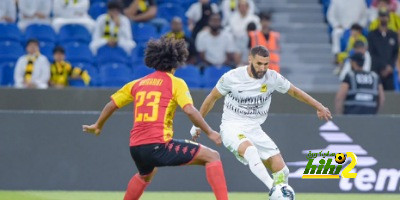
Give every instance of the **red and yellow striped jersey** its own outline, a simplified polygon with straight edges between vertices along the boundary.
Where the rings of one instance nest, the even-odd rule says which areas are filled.
[[[145,144],[160,143],[165,143],[173,139],[173,120],[177,104],[182,108],[187,105],[193,103],[190,93],[185,81],[172,75],[171,73],[157,71],[142,78],[141,78],[128,83],[110,97],[118,108],[120,108],[134,101],[134,124],[130,136],[130,146],[136,146]]]

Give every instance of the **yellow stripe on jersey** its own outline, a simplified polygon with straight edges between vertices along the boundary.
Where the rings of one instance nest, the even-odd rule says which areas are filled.
[[[168,104],[167,108],[165,112],[164,120],[164,124],[163,137],[165,142],[166,142],[172,139],[173,135],[173,120],[175,113],[177,105],[178,105],[182,108],[186,105],[190,104],[194,104],[192,99],[188,88],[185,82],[181,79],[176,77],[169,73],[167,73],[170,78],[171,78],[172,86],[172,98]]]
[[[125,85],[119,90],[110,97],[118,108],[121,108],[130,103],[134,100],[133,99],[131,92],[134,85],[138,80],[135,80],[130,82]]]
[[[172,81],[173,98],[176,103],[182,108],[186,105],[189,104],[193,104],[193,101],[188,87],[184,80],[181,79],[176,77],[169,73],[166,73],[171,77]]]
[[[163,137],[165,142],[167,142],[172,139],[173,135],[173,118],[175,114],[175,112],[177,105],[176,103],[172,98],[169,103],[165,112],[164,121]]]

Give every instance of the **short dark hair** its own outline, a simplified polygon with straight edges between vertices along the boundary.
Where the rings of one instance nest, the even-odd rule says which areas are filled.
[[[58,53],[60,53],[65,54],[65,51],[63,47],[61,46],[56,46],[53,50],[53,54]]]
[[[367,45],[363,42],[364,41],[358,40],[354,42],[353,48],[359,48],[363,47],[363,48]]]
[[[263,46],[257,46],[253,47],[250,51],[250,53],[254,58],[257,55],[264,57],[269,57],[270,54],[267,48]]]
[[[116,9],[121,10],[122,8],[121,4],[120,2],[115,0],[112,0],[107,3],[107,8],[108,10],[112,9]]]
[[[261,19],[259,20],[264,20],[271,21],[272,15],[271,17],[271,13],[261,13],[259,17]]]
[[[351,30],[353,30],[357,31],[362,32],[363,30],[362,26],[358,24],[354,24],[351,26]]]
[[[354,54],[350,56],[350,60],[354,62],[359,66],[357,67],[363,67],[364,63],[364,55],[361,53],[354,53]]]
[[[207,21],[210,21],[212,17],[219,17],[221,20],[221,15],[218,13],[213,13],[209,16],[209,20]]]
[[[32,38],[28,40],[26,44],[26,46],[27,46],[32,43],[37,43],[35,44],[39,45],[39,42],[36,38]]]
[[[254,22],[250,22],[247,26],[247,31],[255,31],[257,28],[255,23]]]
[[[172,38],[162,37],[161,39],[155,40],[151,40],[147,43],[147,47],[145,51],[145,64],[149,67],[159,71],[164,71],[168,72],[175,68],[176,68],[184,64],[187,58],[189,53],[187,49],[186,44],[184,40],[179,40]]]

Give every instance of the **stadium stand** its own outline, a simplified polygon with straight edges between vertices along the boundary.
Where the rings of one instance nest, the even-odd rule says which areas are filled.
[[[16,62],[18,58],[22,55],[23,55],[24,51],[22,46],[19,42],[11,41],[4,41],[0,42],[0,63],[12,62]]]
[[[91,40],[91,36],[89,32],[84,26],[78,25],[73,24],[75,25],[70,24],[72,25],[66,25],[61,28],[59,33],[58,36],[58,43],[63,44],[71,42],[77,42],[85,44],[89,44]]]
[[[0,64],[1,68],[0,85],[10,85],[12,81],[6,74],[12,72],[11,67],[24,52],[23,46],[28,39],[35,38],[39,40],[41,53],[51,61],[53,48],[58,45],[65,47],[67,59],[74,66],[81,65],[87,67],[91,78],[90,86],[102,86],[105,82],[101,80],[99,71],[106,64],[110,66],[114,64],[123,65],[134,70],[130,75],[130,79],[150,73],[152,70],[144,66],[144,51],[148,40],[152,38],[159,38],[170,30],[170,25],[159,27],[152,23],[131,23],[132,35],[137,44],[130,55],[118,48],[102,47],[99,51],[99,55],[93,56],[88,47],[92,37],[89,31],[81,25],[64,25],[57,34],[50,25],[40,24],[33,24],[27,27],[24,33],[19,30],[16,24],[0,24]],[[258,10],[263,11],[274,10],[272,27],[281,33],[281,60],[282,74],[304,90],[322,90],[335,91],[338,84],[337,78],[332,73],[333,61],[329,51],[329,40],[330,34],[322,30],[330,30],[328,24],[322,22],[332,0],[316,0],[293,1],[285,0],[280,1],[268,0],[254,0]],[[188,28],[188,22],[185,13],[192,4],[199,0],[157,0],[158,9],[157,16],[170,22],[174,16],[182,17],[185,36],[191,36],[191,32]],[[218,78],[209,74],[211,69],[219,71],[210,65],[203,70],[196,65],[189,65],[178,70],[176,75],[181,77],[187,81],[189,86],[193,88],[212,88]],[[89,14],[94,19],[107,12],[107,3],[111,0],[90,0]],[[345,48],[351,32],[346,29],[341,40],[341,50]],[[377,5],[373,0],[365,0],[368,6]],[[221,4],[220,0],[211,0],[212,3]],[[78,81],[70,86],[82,86]],[[399,91],[398,81],[395,76],[396,88]],[[366,30],[363,35],[368,35]],[[107,83],[107,86],[113,85]],[[306,37],[312,35],[314,37]]]
[[[145,65],[135,65],[133,68],[133,80],[140,78],[149,74],[155,71],[155,70],[150,68]]]
[[[187,65],[183,67],[176,70],[175,75],[176,76],[183,79],[187,83],[188,87],[193,88],[201,88],[202,84],[202,77],[199,68],[193,65]]]
[[[159,37],[159,35],[155,26],[150,23],[134,23],[132,26],[132,33],[134,37],[134,40],[138,43],[144,43],[148,41],[148,40],[152,38],[155,39]]]
[[[11,41],[20,42],[22,39],[22,34],[21,32],[16,25],[17,24],[6,24],[0,23],[0,41]]]
[[[93,56],[88,46],[89,45],[78,43],[79,42],[75,42],[73,43],[69,43],[65,45],[64,46],[66,53],[66,60],[67,60],[72,63],[80,63],[78,62],[87,63],[93,63]]]
[[[133,80],[131,79],[132,75],[132,71],[130,68],[123,64],[115,63],[108,63],[110,64],[105,64],[100,66],[99,69],[99,77],[101,86],[108,87],[121,87],[125,84]]]
[[[40,24],[32,24],[27,27],[25,33],[25,40],[28,40],[34,38],[40,41],[56,43],[56,34],[52,27],[50,25]]]
[[[128,56],[122,48],[117,46],[116,47],[104,46],[99,49],[96,57],[96,61],[98,65],[105,64],[113,63],[128,64],[129,62]]]
[[[101,1],[97,2],[95,2],[92,4],[91,5],[88,12],[90,16],[94,19],[97,19],[97,17],[107,12],[107,7],[105,2]]]
[[[219,67],[209,66],[211,67],[207,67],[204,71],[204,87],[210,89],[214,87],[218,81],[221,76],[232,68],[224,66],[217,68]]]

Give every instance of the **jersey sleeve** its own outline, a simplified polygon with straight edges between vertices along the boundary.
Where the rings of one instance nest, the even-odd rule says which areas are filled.
[[[349,74],[347,74],[343,80],[342,83],[346,83],[350,85],[350,80],[351,82],[350,78],[351,79]]]
[[[276,86],[275,90],[281,93],[287,93],[290,88],[291,84],[287,79],[280,74],[272,70],[270,71],[274,73],[271,75],[275,78],[276,76]]]
[[[224,96],[229,93],[232,89],[232,86],[231,81],[229,75],[229,71],[228,73],[226,73],[220,78],[215,87],[216,87],[217,90]]]
[[[181,108],[189,104],[193,104],[193,101],[188,87],[186,83],[181,79],[175,78],[175,79],[173,83],[174,90],[173,97],[174,99]]]
[[[131,93],[133,85],[137,82],[136,81],[132,81],[123,86],[123,87],[112,95],[111,98],[115,105],[119,108],[121,108],[130,103],[133,101],[133,98]]]

